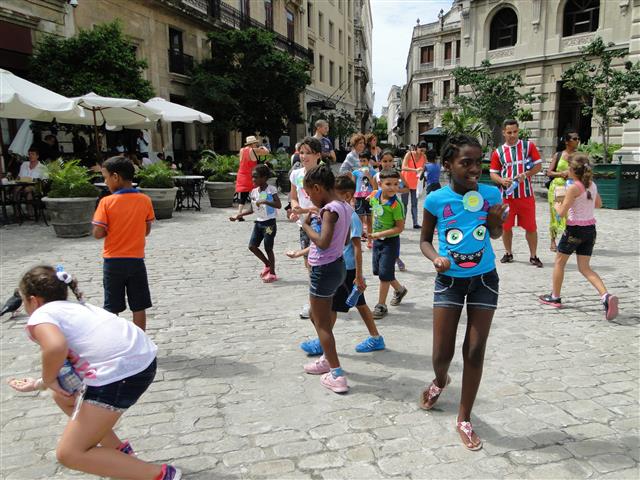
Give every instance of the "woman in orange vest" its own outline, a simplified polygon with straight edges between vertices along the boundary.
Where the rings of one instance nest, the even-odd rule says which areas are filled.
[[[252,179],[252,172],[254,168],[259,162],[259,157],[270,153],[268,149],[264,146],[260,146],[258,139],[252,135],[246,137],[245,146],[239,150],[239,165],[236,182],[236,188],[233,203],[238,205],[238,215],[243,213],[245,204],[250,203],[249,194],[254,187]],[[230,220],[244,221],[244,217],[230,217]]]

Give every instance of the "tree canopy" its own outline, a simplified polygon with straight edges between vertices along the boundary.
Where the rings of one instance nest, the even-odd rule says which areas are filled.
[[[529,109],[521,108],[521,105],[527,105],[540,100],[541,96],[535,94],[533,88],[522,93],[524,82],[518,72],[496,73],[491,71],[491,63],[485,59],[478,70],[467,67],[458,67],[454,69],[453,74],[458,85],[469,87],[469,94],[458,95],[455,99],[455,103],[462,107],[466,114],[481,119],[493,134],[493,142],[494,146],[500,143],[500,128],[503,120],[509,118],[516,118],[524,122],[532,117]]]
[[[66,96],[79,96],[92,91],[99,95],[115,97],[130,98],[146,101],[154,95],[152,84],[141,75],[147,67],[146,60],[136,59],[136,45],[124,36],[120,20],[111,22],[94,26],[91,30],[81,30],[74,37],[64,38],[53,35],[47,35],[37,43],[30,65],[30,77],[35,83]]]
[[[311,81],[308,62],[293,58],[290,54],[276,48],[273,34],[262,29],[251,28],[243,30],[229,30],[210,32],[208,36],[212,50],[212,57],[196,65],[191,73],[192,82],[189,88],[188,96],[195,107],[214,116],[213,128],[224,132],[235,128],[248,135],[257,132],[277,139],[285,129],[288,122],[301,122],[300,95]]]
[[[629,102],[629,96],[640,93],[640,62],[633,63],[629,61],[625,63],[623,68],[616,69],[611,65],[615,58],[622,58],[627,55],[627,49],[615,49],[613,43],[605,44],[601,37],[597,37],[588,45],[581,49],[582,58],[570,67],[563,75],[566,87],[575,91],[584,102],[583,113],[587,115],[591,114],[598,125],[602,136],[604,146],[603,151],[605,164],[610,156],[609,149],[610,126],[615,123],[623,124],[632,119],[640,118],[640,109],[634,104]]]

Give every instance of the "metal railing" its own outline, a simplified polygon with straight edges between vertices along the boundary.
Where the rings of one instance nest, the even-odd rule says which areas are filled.
[[[169,72],[174,73],[185,75],[193,68],[193,57],[182,52],[178,50],[168,49],[169,61]]]

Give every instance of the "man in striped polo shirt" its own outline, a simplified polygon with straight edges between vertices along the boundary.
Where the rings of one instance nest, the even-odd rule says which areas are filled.
[[[513,119],[508,119],[503,122],[503,135],[506,142],[492,153],[490,167],[490,174],[493,181],[501,188],[504,201],[509,207],[509,213],[503,225],[503,233],[502,237],[505,248],[505,253],[500,263],[513,263],[512,240],[513,236],[512,229],[517,219],[517,225],[525,230],[530,253],[530,264],[542,269],[543,264],[537,256],[537,231],[535,205],[535,198],[530,178],[542,169],[542,161],[540,155],[534,143],[528,140],[522,140],[518,138],[519,126],[517,121]]]

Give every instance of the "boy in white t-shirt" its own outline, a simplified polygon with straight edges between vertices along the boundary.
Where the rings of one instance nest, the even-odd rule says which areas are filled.
[[[69,468],[102,477],[127,478],[152,478],[160,480],[180,480],[181,471],[170,464],[158,465],[144,462],[134,456],[131,445],[119,439],[112,429],[125,411],[134,404],[147,389],[155,377],[157,347],[141,329],[130,322],[100,308],[86,304],[67,301],[69,288],[81,303],[82,296],[74,279],[62,269],[44,265],[32,268],[22,278],[19,289],[26,312],[30,317],[27,323],[28,334],[42,349],[42,373],[40,378],[11,379],[8,385],[21,392],[50,389],[57,404],[71,419],[65,428],[56,450],[57,461]]]
[[[271,283],[277,280],[275,269],[275,256],[273,251],[274,241],[277,231],[276,221],[277,210],[281,208],[281,202],[278,196],[277,188],[267,183],[271,172],[267,166],[260,164],[253,169],[252,178],[255,187],[250,193],[251,209],[238,214],[229,220],[235,221],[253,213],[257,214],[249,244],[249,250],[265,264],[260,276],[264,283]],[[259,247],[263,240],[265,253],[261,251]]]

